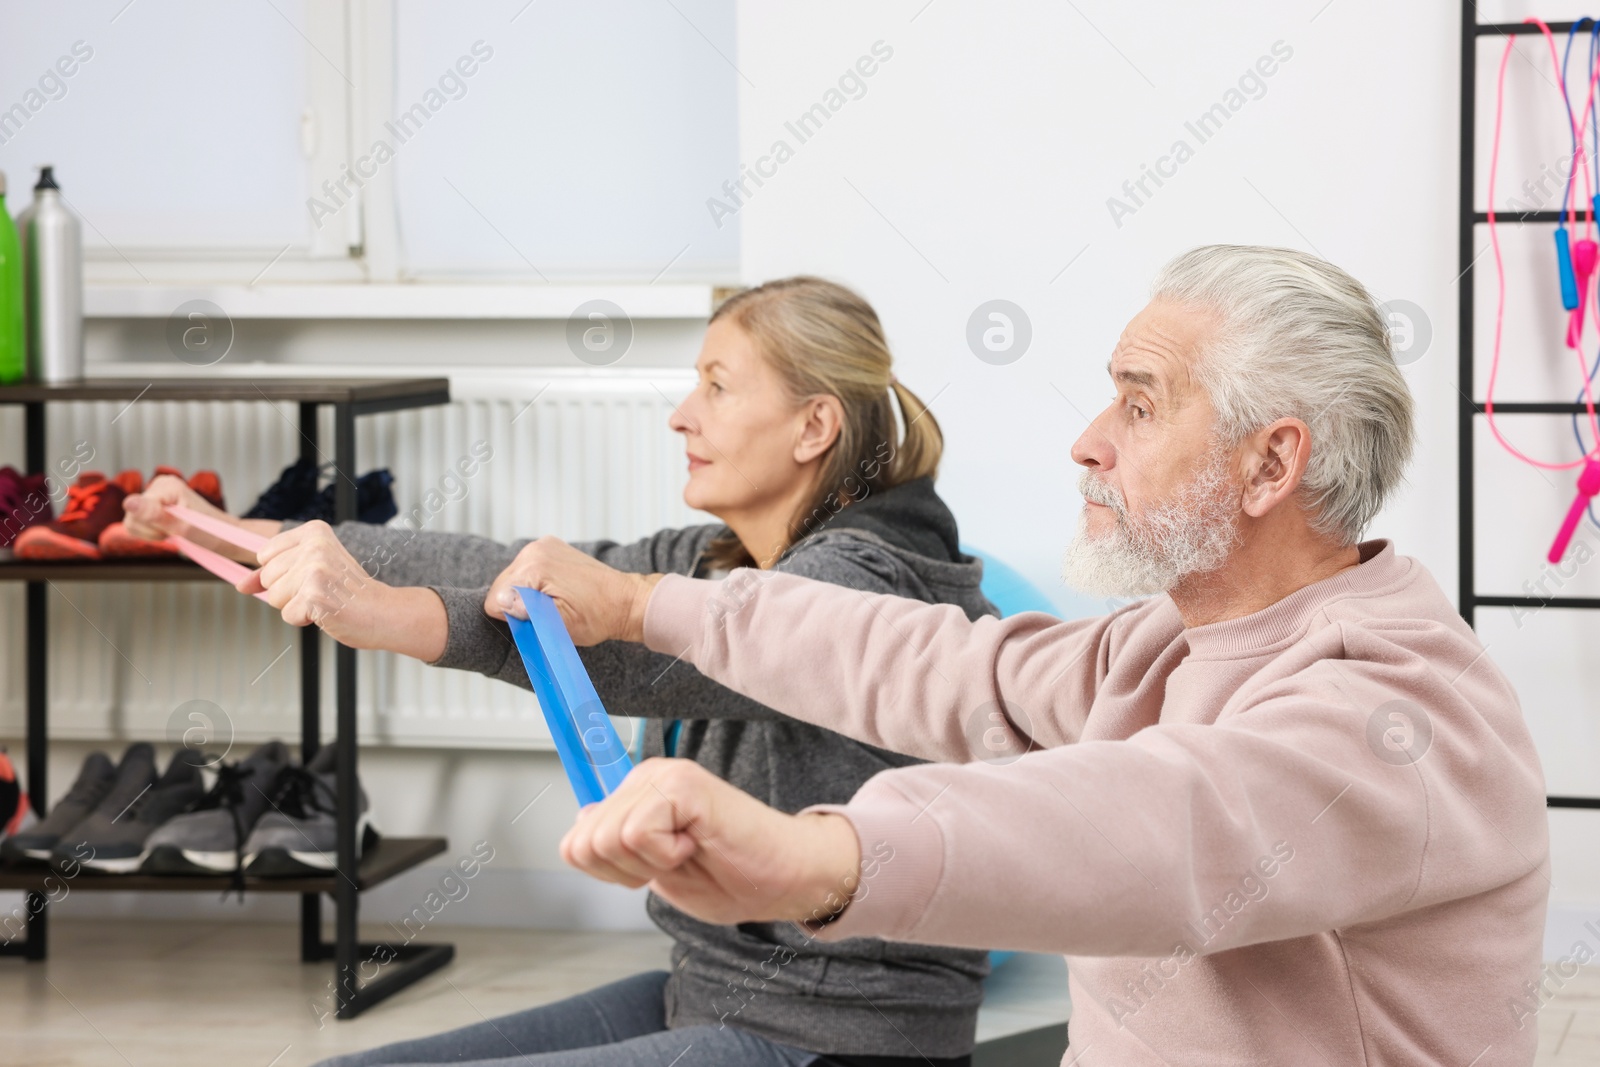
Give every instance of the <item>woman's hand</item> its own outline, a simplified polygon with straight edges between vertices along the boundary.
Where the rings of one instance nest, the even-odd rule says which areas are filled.
[[[267,592],[267,602],[280,611],[284,620],[294,626],[316,625],[346,647],[388,649],[431,662],[443,653],[448,626],[442,602],[430,589],[394,588],[370,576],[341,543],[328,523],[317,519],[274,536],[257,554],[262,568],[235,586],[241,593]]]
[[[795,816],[774,810],[688,760],[651,758],[636,766],[606,801],[584,807],[559,846],[563,860],[594,877],[634,888],[646,885],[674,906],[708,923],[725,924],[764,920],[821,921],[843,909],[860,883],[861,853],[854,827],[843,816],[817,813]]]
[[[641,575],[617,571],[554,537],[545,537],[526,545],[493,583],[485,600],[485,612],[498,620],[510,615],[526,619],[526,610],[512,586],[523,586],[543,591],[554,599],[575,645],[591,645],[612,639],[642,642],[644,610],[660,575]]]
[[[160,475],[152,480],[141,493],[128,495],[123,502],[125,530],[133,536],[157,542],[171,535],[178,535],[226,556],[244,562],[255,562],[254,554],[197,529],[166,511],[167,506],[178,504],[236,526],[270,536],[278,531],[282,524],[263,520],[247,520],[237,519],[213,505],[179,478],[172,475]]]
[[[336,640],[351,647],[371,647],[366,640],[376,618],[381,617],[384,592],[391,588],[371,577],[340,542],[329,524],[317,519],[276,535],[256,555],[262,568],[235,587],[247,595],[265,590],[267,602],[280,611],[286,623],[297,626],[316,624]]]

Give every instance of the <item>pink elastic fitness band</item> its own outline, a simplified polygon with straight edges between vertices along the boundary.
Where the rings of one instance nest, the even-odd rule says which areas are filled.
[[[200,513],[181,505],[168,505],[166,511],[192,526],[228,543],[250,551],[257,551],[267,543],[268,538]],[[228,583],[234,585],[256,572],[244,565],[178,535],[169,536],[185,556]],[[257,592],[253,596],[264,601],[268,598],[265,592]]]

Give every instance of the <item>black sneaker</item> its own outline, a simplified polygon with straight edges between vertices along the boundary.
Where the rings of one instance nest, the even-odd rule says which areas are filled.
[[[356,481],[357,499],[357,521],[370,524],[385,524],[399,512],[391,490],[393,478],[388,469],[377,469],[360,476]],[[335,485],[331,483],[299,512],[289,517],[296,520],[307,521],[318,519],[331,523],[335,523]]]
[[[239,765],[221,764],[214,787],[189,811],[171,818],[151,834],[147,842],[148,854],[140,869],[147,874],[243,874],[243,845],[263,813],[271,809],[269,801],[281,773],[291,763],[288,747],[276,739],[259,747]]]
[[[49,860],[52,849],[81,822],[91,814],[112,789],[117,779],[117,769],[103,752],[92,752],[85,760],[73,785],[66,795],[52,807],[46,817],[25,831],[10,836],[0,843],[0,855],[12,862],[43,862]]]
[[[205,791],[198,766],[192,763],[190,750],[179,750],[159,780],[155,779],[153,754],[145,744],[138,760],[146,766],[130,769],[131,748],[119,768],[117,785],[95,811],[60,841],[51,854],[51,862],[59,869],[75,872],[76,865],[102,873],[128,873],[139,869],[147,854],[147,841],[157,828],[200,801]],[[144,783],[134,796],[127,796],[140,781]]]
[[[320,749],[309,765],[289,767],[279,779],[279,787],[272,799],[272,807],[258,821],[245,846],[248,873],[254,876],[275,877],[326,874],[337,866],[336,779],[337,744],[331,744]],[[367,796],[358,786],[357,831],[357,860],[376,843],[377,833],[369,826]]]
[[[243,518],[283,520],[290,519],[314,502],[317,496],[318,466],[310,460],[301,458],[283,470],[275,483],[267,488]]]

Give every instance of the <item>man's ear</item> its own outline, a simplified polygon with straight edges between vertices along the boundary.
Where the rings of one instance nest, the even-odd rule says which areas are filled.
[[[1250,438],[1244,453],[1246,468],[1243,481],[1242,507],[1245,513],[1255,518],[1262,517],[1297,490],[1309,460],[1311,443],[1309,427],[1299,419],[1286,418],[1277,420]]]
[[[838,397],[831,395],[819,395],[807,399],[800,409],[800,432],[795,444],[794,457],[797,463],[804,464],[824,454],[837,440],[841,432],[844,415],[842,403]]]

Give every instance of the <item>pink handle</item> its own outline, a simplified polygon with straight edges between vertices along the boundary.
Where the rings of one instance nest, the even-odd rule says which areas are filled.
[[[1597,259],[1600,255],[1600,245],[1589,239],[1583,239],[1573,243],[1572,259],[1579,297],[1578,306],[1569,314],[1569,327],[1567,337],[1567,347],[1580,348],[1589,285],[1596,268]]]
[[[1589,503],[1600,491],[1600,464],[1593,456],[1585,458],[1583,470],[1578,479],[1577,494],[1559,530],[1547,556],[1548,563],[1560,564],[1575,531]]]
[[[1600,259],[1600,244],[1590,239],[1581,239],[1573,243],[1572,252],[1574,270],[1581,287],[1593,274]]]

